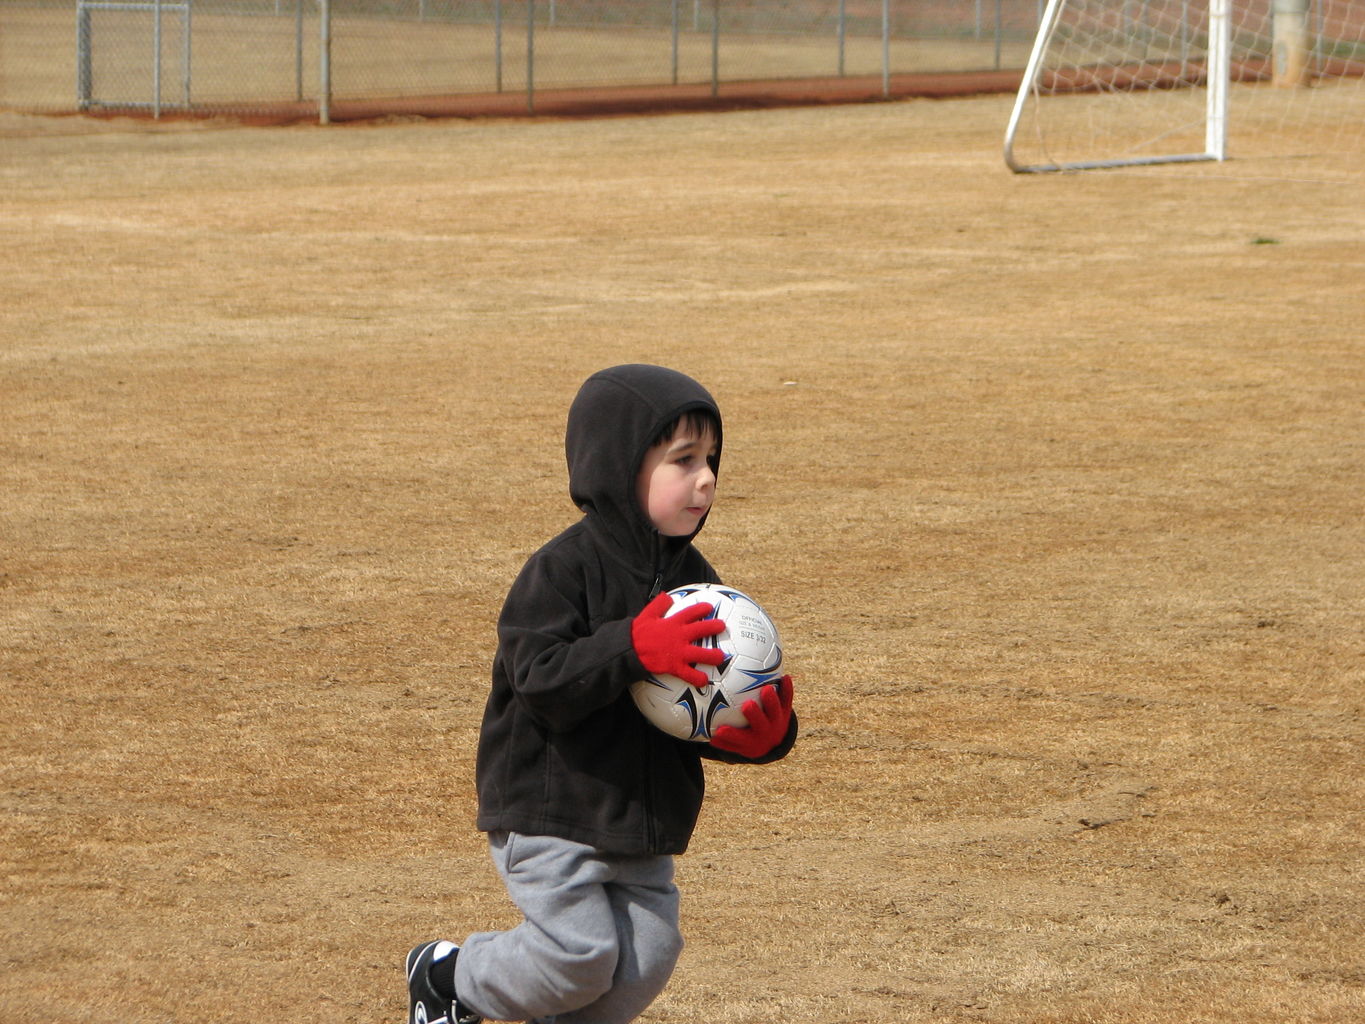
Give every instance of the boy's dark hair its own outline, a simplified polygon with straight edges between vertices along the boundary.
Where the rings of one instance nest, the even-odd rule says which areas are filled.
[[[682,413],[674,420],[664,426],[650,444],[651,448],[671,441],[682,428],[699,435],[708,432],[719,441],[721,434],[721,428],[718,420],[710,410],[702,409],[693,409]]]

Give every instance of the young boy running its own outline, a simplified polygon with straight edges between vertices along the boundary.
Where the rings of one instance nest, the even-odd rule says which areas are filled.
[[[644,720],[628,694],[629,685],[651,673],[672,673],[699,687],[707,680],[696,664],[718,664],[722,652],[697,643],[724,629],[701,604],[667,618],[670,588],[720,579],[693,543],[713,505],[722,444],[720,411],[705,388],[681,373],[657,366],[627,365],[600,371],[584,382],[569,411],[566,439],[570,494],[584,516],[530,557],[507,596],[498,624],[499,643],[477,753],[478,827],[488,834],[491,857],[524,921],[508,931],[471,934],[461,948],[448,941],[425,942],[408,953],[409,1024],[461,1024],[486,1019],[563,1024],[623,1024],[636,1018],[663,990],[682,949],[673,857],[687,849],[705,792],[702,760],[767,764],[788,754],[797,734],[790,676],[743,706],[748,728],[720,727],[709,745],[673,739]]]

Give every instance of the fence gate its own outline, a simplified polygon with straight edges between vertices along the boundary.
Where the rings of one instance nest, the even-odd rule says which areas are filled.
[[[191,0],[77,0],[77,100],[81,110],[97,107],[150,108],[157,117],[165,107],[189,107],[191,94]]]

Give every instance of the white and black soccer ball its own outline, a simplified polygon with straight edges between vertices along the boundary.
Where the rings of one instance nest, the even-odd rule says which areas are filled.
[[[630,691],[636,705],[651,723],[675,738],[707,743],[720,725],[748,726],[740,708],[747,700],[756,699],[762,686],[775,684],[781,676],[782,652],[778,631],[759,603],[737,589],[719,584],[692,584],[669,591],[673,603],[665,618],[697,602],[713,605],[714,611],[708,618],[720,619],[727,627],[719,634],[696,641],[699,646],[718,647],[726,656],[719,666],[699,664],[695,667],[707,675],[709,683],[699,689],[670,674],[652,675],[631,685]]]

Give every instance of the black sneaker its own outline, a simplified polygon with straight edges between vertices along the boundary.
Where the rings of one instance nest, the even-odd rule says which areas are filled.
[[[414,947],[406,956],[406,970],[409,999],[409,1009],[407,1024],[481,1024],[482,1017],[459,1005],[458,999],[453,1001],[443,998],[435,989],[430,980],[429,969],[433,961],[447,956],[455,958],[460,948],[447,941],[430,941]]]

